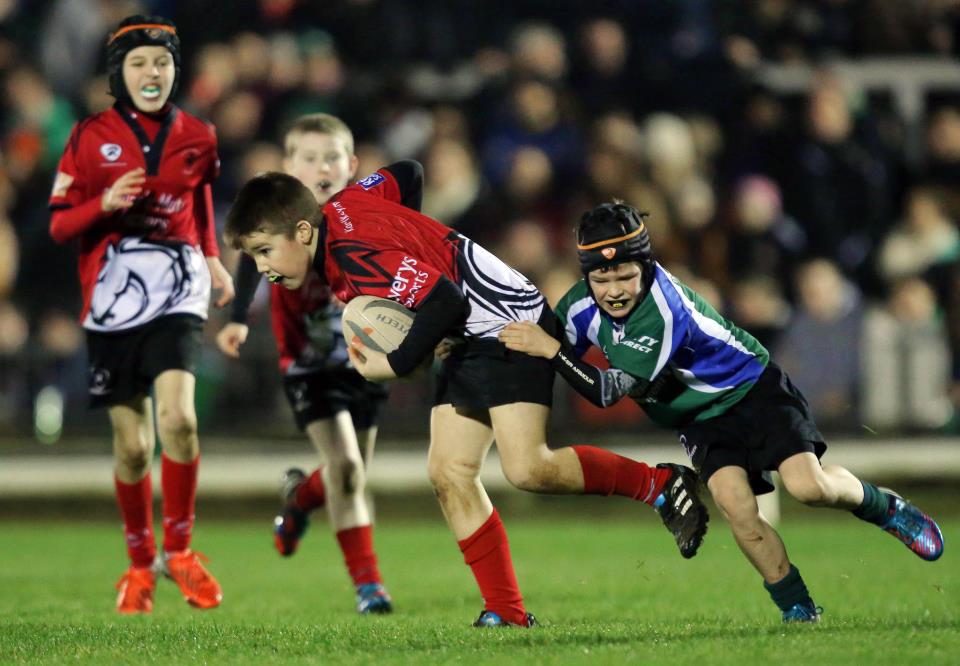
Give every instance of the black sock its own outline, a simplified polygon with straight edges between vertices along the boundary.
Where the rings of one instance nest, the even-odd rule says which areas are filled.
[[[861,481],[864,493],[864,499],[860,506],[852,511],[855,516],[867,522],[878,525],[882,525],[886,523],[888,519],[889,503],[890,496],[878,489],[875,485]]]
[[[787,611],[795,605],[805,603],[812,605],[812,600],[798,569],[791,563],[789,571],[783,579],[774,583],[764,582],[764,586],[777,606],[783,611]]]

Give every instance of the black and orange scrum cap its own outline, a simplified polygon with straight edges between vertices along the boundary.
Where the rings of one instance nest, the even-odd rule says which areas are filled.
[[[645,213],[641,213],[635,208],[626,204],[617,202],[602,204],[584,213],[576,230],[578,256],[583,275],[602,267],[632,261],[637,261],[646,264],[652,261],[652,251],[649,234],[644,223]]]
[[[115,31],[109,36],[106,44],[108,77],[111,95],[121,100],[129,96],[124,83],[122,71],[124,58],[129,51],[140,46],[162,46],[170,52],[173,58],[175,69],[175,76],[171,97],[176,92],[181,70],[180,44],[175,25],[168,19],[158,16],[132,15],[122,20]]]

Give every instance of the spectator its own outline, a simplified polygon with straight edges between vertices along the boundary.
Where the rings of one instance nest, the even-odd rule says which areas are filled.
[[[640,89],[634,85],[635,73],[630,66],[630,41],[623,26],[615,19],[603,17],[591,20],[580,30],[579,55],[572,78],[572,83],[588,119],[597,117],[605,113],[635,109],[640,101]]]
[[[960,106],[943,106],[933,112],[929,119],[926,134],[926,160],[922,174],[922,181],[940,186],[946,196],[949,214],[954,219],[960,219],[960,194],[957,190],[957,183],[960,183]]]
[[[425,214],[440,221],[481,244],[492,244],[500,235],[504,221],[491,189],[481,175],[469,145],[452,138],[442,138],[433,142],[427,152],[424,171],[425,177],[422,210]]]
[[[950,382],[950,357],[933,290],[919,278],[909,278],[897,283],[889,300],[884,306],[871,309],[864,322],[863,364],[861,370],[862,410],[865,423],[874,429],[936,429],[946,425],[954,412],[948,394]]]
[[[781,190],[774,181],[764,176],[752,175],[742,179],[736,186],[732,203],[729,233],[726,239],[728,248],[727,263],[731,277],[736,280],[757,276],[769,276],[778,282],[780,291],[789,296],[793,291],[791,283],[797,264],[807,247],[807,237],[800,225],[782,211]]]
[[[867,277],[873,243],[885,230],[889,213],[890,183],[887,165],[879,154],[873,154],[855,132],[855,119],[844,91],[837,80],[826,77],[816,81],[808,97],[805,131],[794,147],[793,158],[784,168],[785,209],[797,219],[807,233],[812,252],[832,259],[848,275],[863,279]]]
[[[577,181],[582,173],[584,152],[579,129],[566,117],[557,89],[538,80],[523,80],[515,83],[511,90],[509,108],[495,124],[484,142],[482,151],[483,171],[496,187],[510,187],[510,171],[515,165],[517,152],[525,148],[534,148],[548,159],[550,169],[556,173],[558,184],[565,185]]]
[[[955,261],[960,255],[960,234],[955,223],[948,216],[941,198],[934,189],[917,185],[910,192],[906,202],[905,220],[893,230],[883,243],[879,256],[879,267],[882,277],[891,282],[908,277],[919,276],[940,265]]]
[[[730,301],[731,317],[768,349],[777,347],[782,333],[789,321],[791,312],[789,305],[784,297],[780,283],[768,276],[760,275],[735,281],[730,291],[731,296]]]
[[[798,306],[793,318],[784,332],[774,353],[780,364],[791,377],[810,402],[812,409],[825,424],[851,424],[856,416],[856,396],[860,356],[859,341],[862,317],[860,292],[841,273],[835,264],[825,259],[815,259],[802,266],[797,275]]]

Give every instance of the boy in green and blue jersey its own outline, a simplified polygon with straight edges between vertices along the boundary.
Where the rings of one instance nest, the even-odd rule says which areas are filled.
[[[558,302],[556,328],[552,335],[530,322],[510,324],[499,336],[508,348],[549,359],[574,388],[598,406],[608,407],[626,395],[634,399],[656,424],[675,429],[686,452],[730,524],[737,543],[760,574],[784,621],[818,622],[822,610],[813,601],[799,572],[788,558],[782,540],[758,510],[756,496],[773,490],[770,473],[777,470],[787,491],[804,504],[845,509],[891,533],[924,560],[936,560],[943,552],[943,538],[937,523],[896,494],[859,480],[842,467],[819,462],[827,447],[804,398],[756,339],[718,314],[707,302],[654,261],[642,213],[620,202],[601,205],[583,215],[577,230],[578,250],[583,278]],[[590,346],[601,348],[611,368],[604,371],[580,360]]]

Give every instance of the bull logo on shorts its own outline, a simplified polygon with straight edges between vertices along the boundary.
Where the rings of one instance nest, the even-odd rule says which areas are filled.
[[[97,368],[91,367],[89,375],[89,390],[90,394],[99,396],[107,394],[111,392],[111,376],[110,371],[104,368]]]
[[[188,245],[174,243],[166,244],[150,242],[134,237],[125,237],[118,243],[108,247],[94,290],[89,312],[83,326],[89,329],[104,331],[126,329],[143,324],[163,314],[174,312],[183,312],[206,316],[206,301],[209,297],[209,275],[199,254]]]

